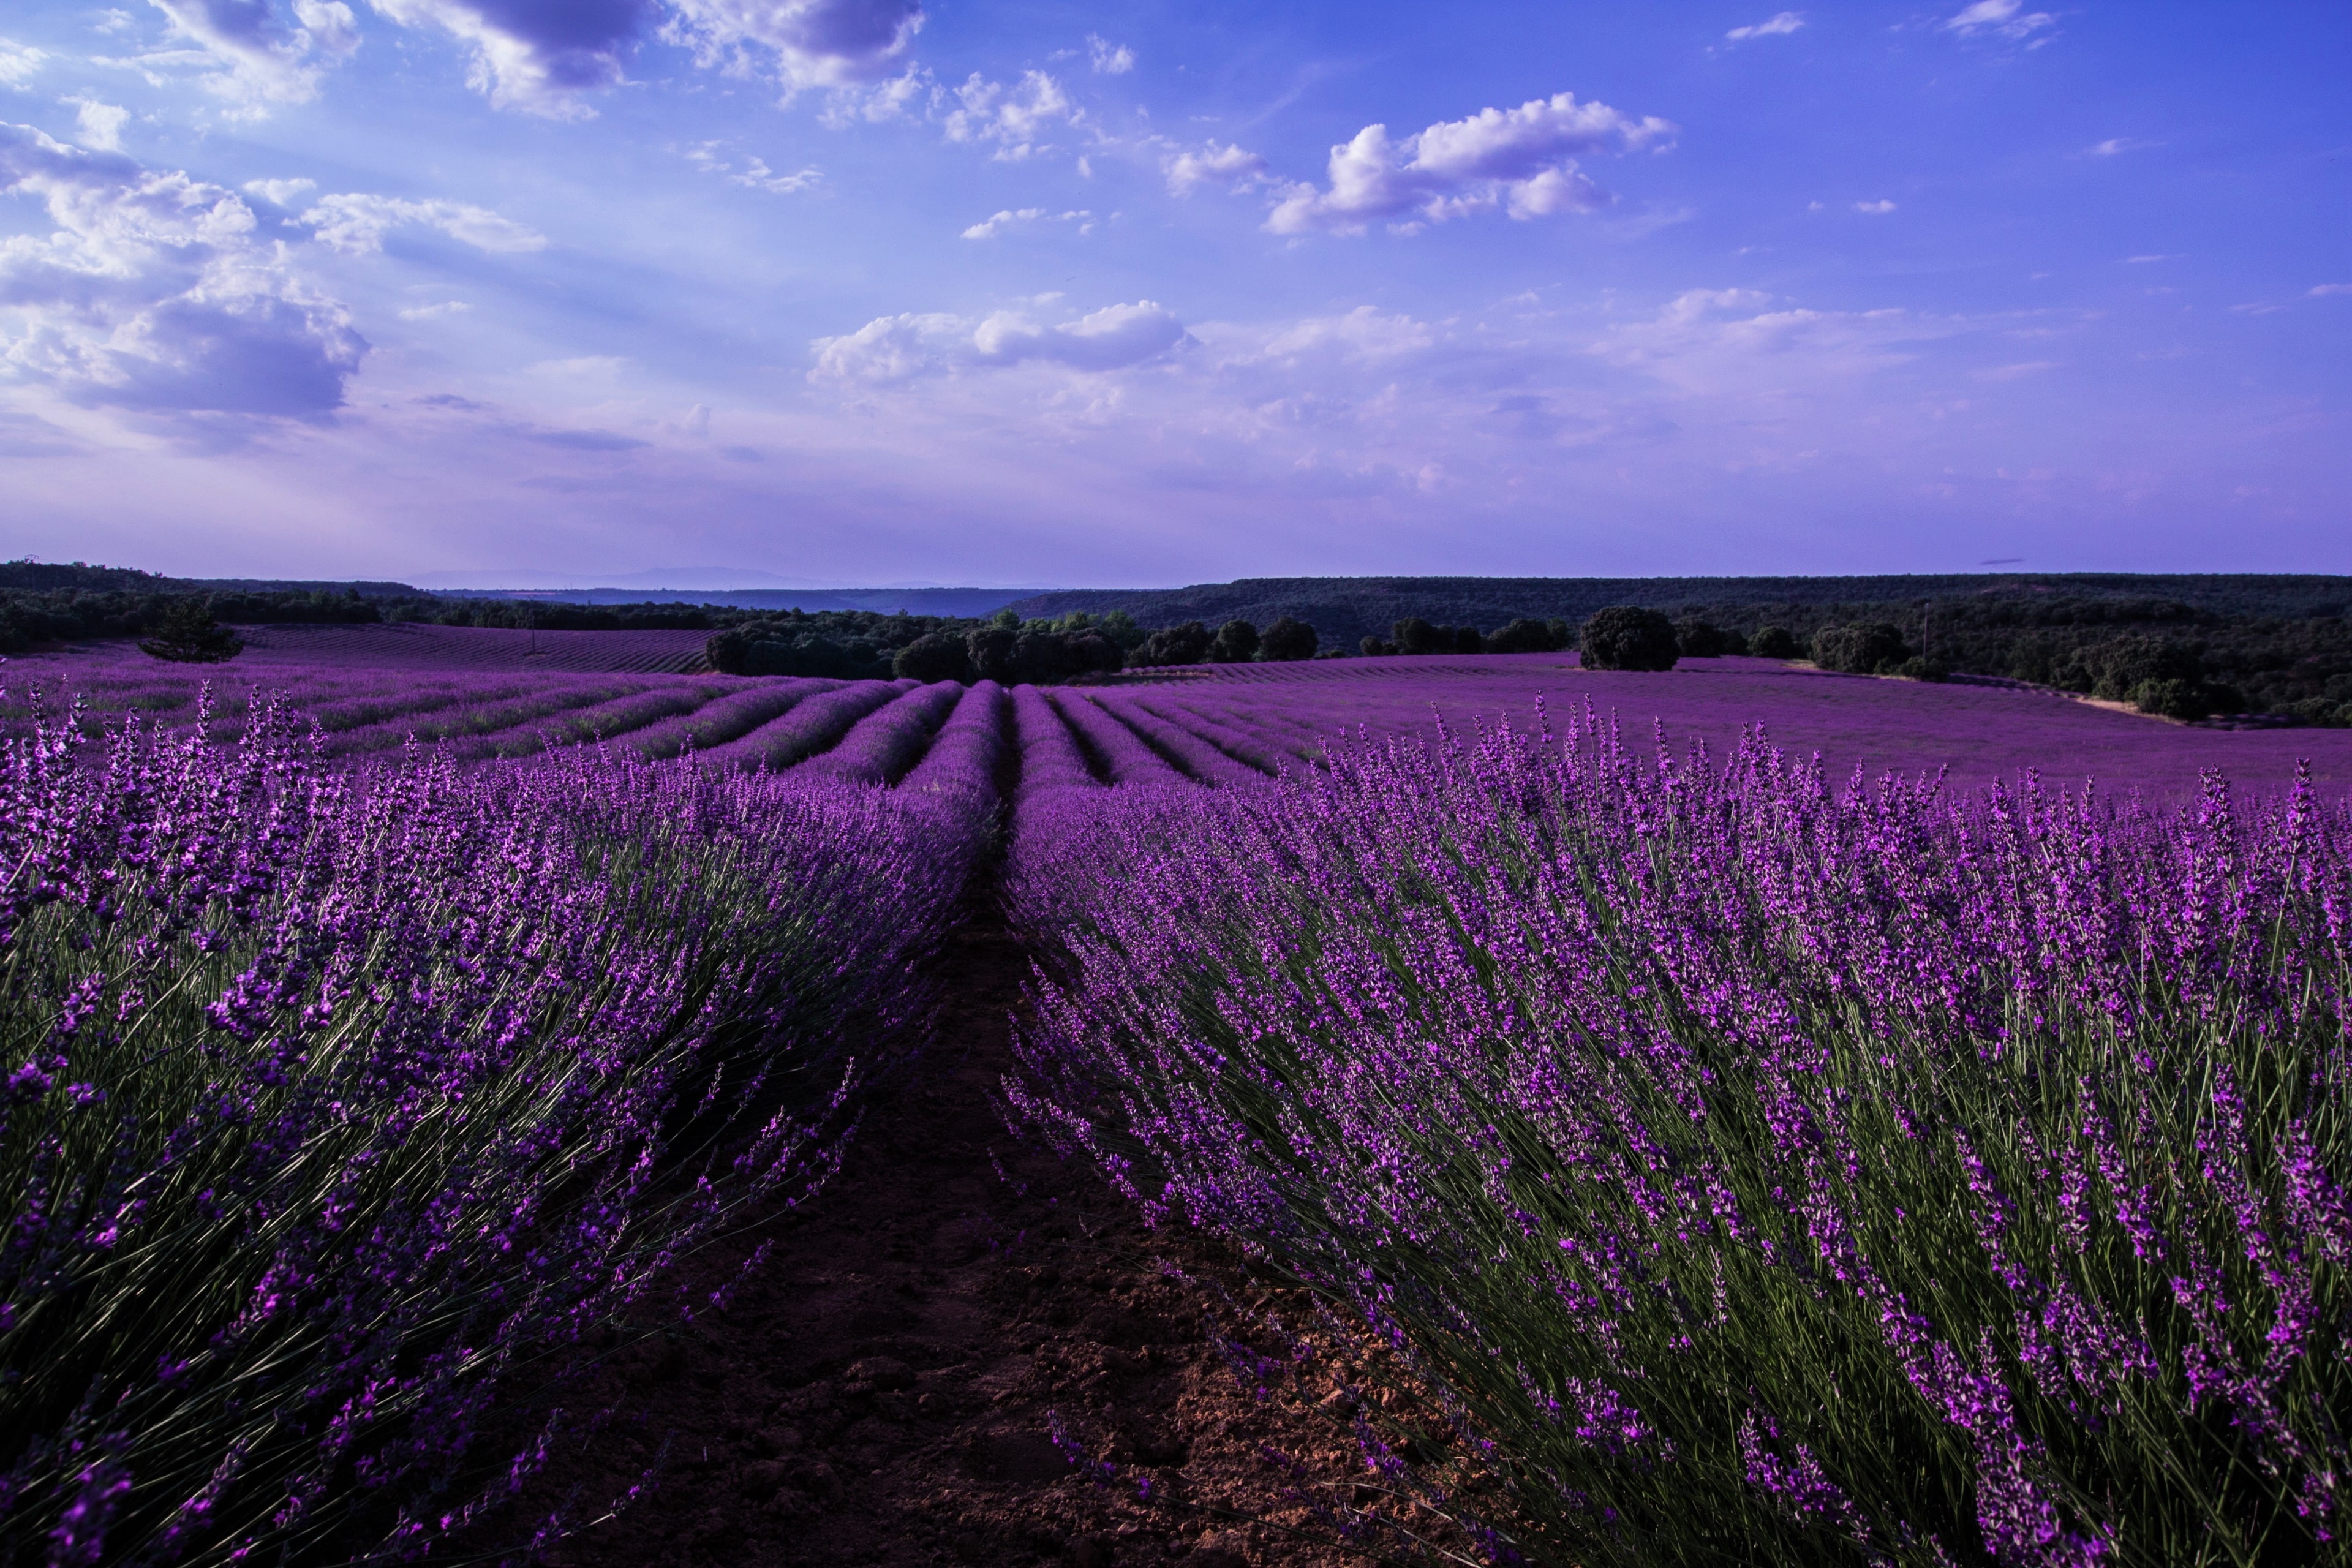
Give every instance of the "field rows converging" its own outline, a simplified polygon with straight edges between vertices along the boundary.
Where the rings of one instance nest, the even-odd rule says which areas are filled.
[[[26,659],[0,668],[0,967],[4,967],[0,1411],[11,1434],[0,1526],[61,1562],[303,1560],[527,1555],[534,1538],[595,1563],[614,1510],[579,1478],[813,1525],[901,1458],[1032,1482],[1139,1563],[1173,1563],[1203,1463],[1121,1415],[1172,1354],[1049,1292],[1116,1289],[1071,1229],[993,1305],[919,1310],[958,1268],[1013,1268],[1023,1229],[859,1297],[845,1350],[795,1384],[744,1373],[762,1422],[715,1415],[684,1475],[648,1482],[609,1363],[635,1344],[655,1370],[779,1267],[860,1279],[966,1221],[933,1211],[883,1217],[828,1260],[798,1255],[788,1216],[879,1176],[852,1155],[922,1113],[954,932],[981,908],[1018,943],[1019,1021],[971,1098],[973,1192],[1021,1189],[984,1138],[1014,1133],[1146,1226],[1238,1247],[1258,1281],[1196,1348],[1308,1447],[1281,1458],[1283,1527],[1345,1552],[1570,1563],[2341,1563],[2352,1372],[2338,1342],[2352,1304],[2352,735],[2205,732],[2018,692],[1825,677],[1727,658],[1638,678],[1546,659],[1370,661],[1065,687],[356,663],[184,674],[113,660]],[[1032,1410],[975,1351],[982,1320],[1024,1366],[1090,1369]]]

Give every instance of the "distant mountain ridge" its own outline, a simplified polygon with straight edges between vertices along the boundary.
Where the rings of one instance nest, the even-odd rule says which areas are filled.
[[[1024,618],[1123,610],[1148,630],[1199,620],[1213,627],[1229,619],[1245,619],[1264,626],[1284,614],[1314,626],[1327,646],[1352,647],[1363,636],[1387,636],[1394,622],[1412,616],[1446,626],[1471,625],[1489,631],[1519,617],[1579,621],[1608,605],[1634,605],[1666,610],[1746,605],[1870,607],[1984,595],[2139,597],[2176,601],[2212,614],[2297,619],[2344,615],[2352,605],[2352,576],[2315,574],[1951,574],[1837,576],[1586,578],[1416,577],[1261,578],[1168,589],[1061,590],[1020,599],[1009,606]]]

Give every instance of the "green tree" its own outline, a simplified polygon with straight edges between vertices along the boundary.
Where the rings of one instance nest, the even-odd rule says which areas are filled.
[[[162,615],[152,635],[139,643],[141,649],[152,658],[173,662],[216,663],[231,659],[244,649],[244,641],[236,633],[217,624],[206,601],[192,596],[173,600]]]
[[[1672,669],[1680,656],[1673,623],[1659,610],[1620,605],[1601,609],[1586,621],[1580,636],[1580,661],[1585,668],[1659,671]]]

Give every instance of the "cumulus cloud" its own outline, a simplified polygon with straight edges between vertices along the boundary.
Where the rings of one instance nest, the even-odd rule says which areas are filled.
[[[770,68],[790,89],[869,82],[890,72],[926,19],[918,0],[671,0],[672,15],[664,36],[694,47],[703,65],[722,64],[747,74]]]
[[[352,10],[340,0],[293,0],[290,22],[270,0],[149,0],[165,16],[173,36],[192,46],[189,55],[205,68],[205,83],[215,91],[256,112],[267,104],[307,102],[316,96],[321,72],[355,50],[360,43]],[[147,57],[151,60],[166,64],[165,57]]]
[[[121,154],[72,148],[29,127],[0,124],[0,192],[41,202],[54,230],[0,240],[0,298],[11,310],[0,331],[0,370],[20,384],[48,387],[74,403],[164,412],[316,416],[341,405],[345,383],[368,348],[341,307],[292,275],[279,248],[256,240],[254,215],[234,193],[174,172],[151,170]]]
[[[1161,162],[1170,194],[1182,197],[1202,184],[1217,184],[1234,191],[1244,191],[1265,182],[1270,173],[1265,157],[1234,144],[1221,145],[1212,140],[1198,150],[1184,150],[1168,153]]]
[[[1057,126],[1076,123],[1082,114],[1052,76],[1032,68],[1013,85],[990,81],[975,71],[953,95],[957,107],[947,114],[944,124],[949,140],[960,142],[995,142],[998,161],[1017,161],[1051,147],[1042,139]]]
[[[1725,36],[1727,41],[1739,42],[1759,37],[1792,34],[1805,25],[1801,12],[1783,11],[1763,22],[1732,28]]]
[[[1890,199],[1882,199],[1857,201],[1853,204],[1853,209],[1858,213],[1869,215],[1885,215],[1897,210],[1897,204]]]
[[[1576,155],[1664,144],[1675,128],[1655,116],[1637,120],[1599,102],[1580,103],[1565,92],[1507,110],[1488,108],[1463,121],[1440,122],[1400,142],[1391,142],[1385,125],[1372,124],[1330,152],[1328,191],[1304,184],[1294,187],[1271,213],[1265,226],[1275,233],[1360,233],[1372,221],[1389,221],[1407,229],[1501,205],[1514,219],[1593,209],[1607,204],[1609,195],[1577,169]]]
[[[992,239],[1013,226],[1041,220],[1078,223],[1081,235],[1091,233],[1094,227],[1091,212],[1081,209],[1054,214],[1041,208],[1025,208],[1015,210],[1001,210],[990,217],[961,231],[961,237],[969,240]]]
[[[20,87],[37,73],[47,56],[44,50],[30,46],[21,45],[5,38],[0,38],[0,85]]]
[[[467,301],[450,300],[434,304],[403,309],[397,312],[401,319],[413,321],[436,319],[469,312],[474,308]]]
[[[357,255],[379,251],[388,231],[412,224],[436,229],[463,243],[494,254],[541,250],[548,244],[543,235],[482,207],[446,200],[414,200],[360,194],[325,195],[293,221],[314,228],[319,241],[341,253]]]
[[[881,386],[909,382],[924,376],[1005,368],[1034,361],[1095,374],[1120,369],[1157,358],[1190,339],[1181,321],[1157,302],[1143,300],[1107,307],[1070,321],[1045,326],[1023,310],[1000,310],[980,320],[943,313],[907,314],[878,318],[853,333],[814,341],[816,362],[811,381]]]
[[[2021,40],[2041,30],[2056,26],[2056,17],[2049,12],[2024,12],[2022,0],[1976,0],[1943,23],[1944,29],[1964,36],[1986,34]]]
[[[305,193],[315,187],[315,181],[303,177],[258,179],[246,182],[242,187],[247,193],[257,195],[277,206],[289,207]]]
[[[1130,72],[1136,65],[1136,57],[1130,47],[1116,45],[1091,32],[1087,37],[1091,69],[1097,73],[1117,75]]]
[[[83,146],[100,151],[119,151],[123,128],[131,117],[129,110],[84,96],[78,96],[63,100],[76,106],[79,140]]]

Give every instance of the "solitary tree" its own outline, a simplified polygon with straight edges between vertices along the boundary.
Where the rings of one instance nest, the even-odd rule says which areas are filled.
[[[894,676],[928,682],[952,680],[969,684],[974,678],[971,660],[966,639],[938,631],[923,635],[898,650],[893,661]]]
[[[151,657],[173,662],[204,663],[226,662],[241,652],[245,645],[240,636],[217,623],[205,600],[188,596],[173,601],[165,610],[152,636],[140,641],[140,648]]]
[[[1785,627],[1776,625],[1769,625],[1760,628],[1748,641],[1748,651],[1756,657],[1786,660],[1801,658],[1802,651],[1793,635]]]
[[[1658,610],[1620,605],[1601,609],[1586,621],[1580,634],[1580,663],[1587,668],[1655,671],[1672,669],[1677,661],[1679,652],[1673,623]]]

